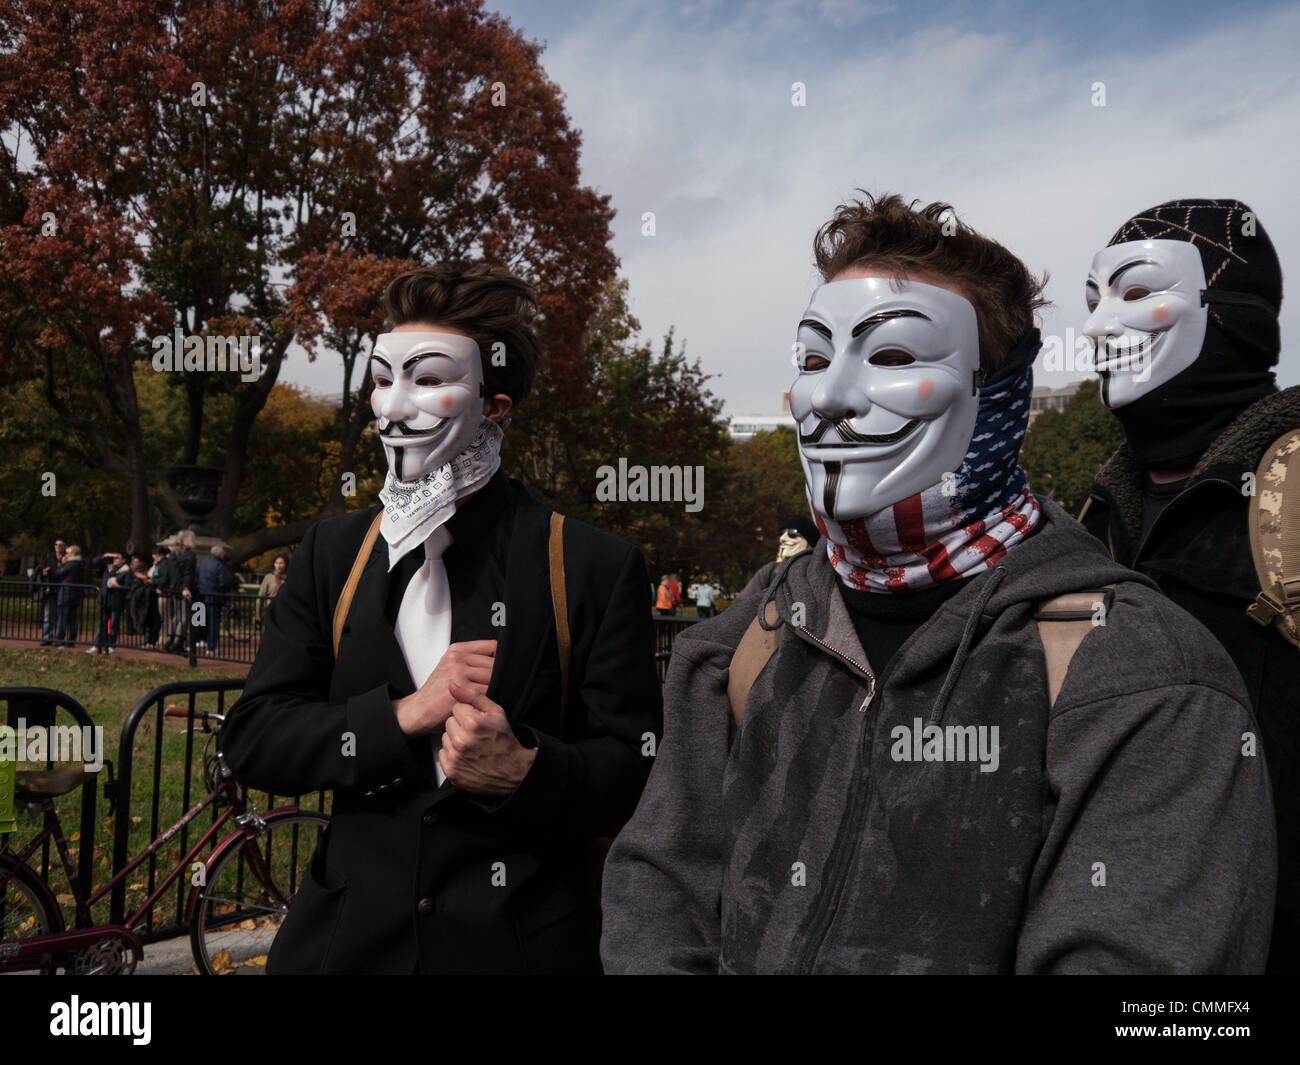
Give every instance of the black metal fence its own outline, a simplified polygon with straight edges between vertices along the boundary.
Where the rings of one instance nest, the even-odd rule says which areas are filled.
[[[29,741],[37,729],[43,730],[45,752],[44,769],[54,769],[58,763],[59,745],[50,741],[59,734],[53,730],[64,728],[58,718],[60,710],[70,717],[81,734],[78,746],[84,760],[91,760],[86,745],[86,729],[90,729],[98,759],[107,755],[101,733],[94,733],[95,726],[91,716],[79,702],[64,692],[42,687],[13,686],[0,688],[0,701],[6,704],[5,722],[13,731],[16,747],[21,733],[23,753],[31,747]],[[78,878],[83,885],[90,882],[92,868],[96,822],[97,783],[100,778],[90,777],[81,788],[80,823],[75,830],[65,824],[65,830],[79,833],[73,844],[76,850]],[[48,839],[41,850],[37,871],[48,881],[51,868],[51,843]]]
[[[208,793],[202,771],[202,755],[210,741],[215,751],[215,737],[197,725],[190,731],[187,720],[198,722],[200,712],[225,714],[235,702],[244,682],[239,679],[171,683],[157,688],[145,695],[128,714],[122,726],[118,757],[112,867],[114,876],[150,841],[155,839]],[[187,928],[185,908],[191,884],[184,875],[155,906],[137,933],[144,943],[182,934]],[[240,787],[245,802],[262,812],[293,801],[306,810],[329,812],[327,792],[321,791],[308,796],[280,796]],[[181,856],[216,820],[221,811],[213,803],[207,815],[183,827],[169,845]],[[159,863],[164,877],[175,864],[155,853],[136,873],[142,880],[134,889],[142,899],[153,893],[159,879]],[[127,912],[127,883],[117,885],[110,896],[111,921],[122,924]],[[163,713],[168,706],[178,706],[190,712],[187,719],[176,718],[169,733]],[[184,744],[178,753],[173,744]]]
[[[57,586],[38,585],[24,579],[0,578],[0,638],[42,643],[62,634],[59,644],[84,651],[92,646],[162,650],[175,641],[181,645],[180,654],[191,659],[208,657],[223,661],[253,662],[261,634],[261,618],[269,601],[250,591],[185,599],[181,596],[164,596],[151,591],[139,623],[125,598],[115,623],[99,600],[100,587],[97,583]],[[67,616],[61,619],[57,602],[58,587],[66,588],[75,602],[68,605]],[[196,613],[201,613],[204,625],[195,625]],[[201,602],[202,612],[194,611]]]
[[[147,615],[155,620],[153,628],[136,625],[124,605],[113,640],[115,648],[165,649],[173,632],[184,634],[183,656],[194,662],[202,658],[249,663],[255,659],[261,636],[261,619],[269,602],[251,591],[227,595],[204,597],[204,610],[207,615],[220,614],[215,649],[208,629],[188,624],[194,617],[193,603],[180,597],[153,596],[155,609]],[[41,643],[44,634],[46,603],[36,597],[43,587],[23,579],[0,579],[0,639],[14,639]],[[84,651],[97,643],[107,645],[106,616],[98,600],[99,585],[64,586],[77,589],[83,594],[76,608],[77,632],[72,645]],[[664,680],[672,645],[681,630],[699,620],[695,617],[654,614],[656,664],[661,685]]]

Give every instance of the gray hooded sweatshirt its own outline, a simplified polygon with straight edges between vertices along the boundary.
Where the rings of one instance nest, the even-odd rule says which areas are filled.
[[[1100,544],[1053,502],[1039,497],[1044,512],[1035,533],[940,606],[876,677],[843,603],[824,546],[761,570],[732,608],[678,636],[665,685],[665,734],[639,807],[609,852],[604,874],[602,958],[607,972],[839,973],[1262,972],[1268,946],[1276,873],[1273,813],[1267,776],[1244,686],[1225,651],[1196,620],[1163,597],[1151,582],[1111,561]],[[1044,655],[1034,613],[1050,597],[1114,583],[1114,600],[1076,652],[1055,705],[1049,706]],[[769,598],[783,621],[779,646],[753,685],[738,734],[727,702],[728,667],[743,632]]]

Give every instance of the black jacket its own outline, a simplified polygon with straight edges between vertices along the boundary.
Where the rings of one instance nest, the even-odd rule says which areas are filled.
[[[127,591],[135,581],[128,563],[124,562],[111,562],[105,555],[98,555],[91,561],[94,567],[103,567],[100,583],[99,602],[106,610],[120,610],[124,605]],[[117,579],[117,587],[110,587],[109,583],[110,579]]]
[[[192,595],[197,595],[197,566],[195,552],[191,549],[185,549],[173,555],[175,571],[174,582],[174,594],[182,594],[187,588]]]
[[[58,607],[78,607],[84,598],[85,590],[82,585],[86,576],[85,559],[78,557],[68,559],[65,555],[65,559],[52,574],[60,586],[58,592],[57,603]]]
[[[1206,450],[1182,491],[1170,500],[1140,543],[1144,473],[1125,444],[1118,449],[1099,474],[1079,520],[1109,547],[1114,559],[1155,579],[1165,594],[1201,621],[1222,642],[1244,679],[1261,729],[1262,746],[1273,784],[1279,841],[1277,905],[1269,972],[1300,971],[1300,697],[1300,650],[1287,643],[1273,627],[1261,627],[1247,616],[1246,609],[1260,590],[1249,543],[1247,475],[1254,473],[1265,450],[1283,433],[1300,425],[1300,386],[1264,398],[1246,409]]]
[[[35,569],[31,579],[35,600],[42,602],[54,600],[57,595],[57,581],[55,572],[61,564],[55,553],[49,552],[39,563]],[[47,575],[42,571],[48,567],[50,571]]]
[[[162,595],[180,594],[182,588],[175,558],[169,554],[161,558],[157,565],[157,575],[153,583],[153,588]]]
[[[407,739],[398,726],[392,703],[415,689],[392,629],[403,591],[423,555],[417,548],[389,573],[387,547],[381,536],[361,576],[334,663],[331,650],[331,615],[375,509],[321,522],[309,530],[293,560],[288,579],[272,602],[257,660],[223,731],[222,750],[242,783],[288,795],[333,788],[333,819],[269,957],[268,972],[291,972],[454,973],[599,971],[599,887],[587,850],[591,837],[615,833],[636,807],[662,724],[662,703],[654,666],[653,622],[641,592],[648,579],[641,551],[578,521],[564,523],[571,654],[567,716],[561,723],[559,667],[548,577],[549,511],[500,472],[458,509],[448,525],[454,540],[443,556],[452,596],[452,641],[499,639],[488,695],[504,708],[522,742],[539,752],[520,789],[503,801],[435,784],[431,738]],[[342,754],[343,733],[355,736],[355,756]],[[493,869],[505,871],[505,886],[492,886]]]

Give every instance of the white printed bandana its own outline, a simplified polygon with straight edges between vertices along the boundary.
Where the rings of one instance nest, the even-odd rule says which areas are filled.
[[[482,423],[468,447],[449,462],[412,482],[399,482],[390,470],[379,496],[384,508],[380,531],[389,546],[389,571],[410,551],[424,543],[430,534],[445,523],[456,512],[456,498],[476,490],[488,481],[500,466],[500,449],[503,438],[502,428],[485,415]]]

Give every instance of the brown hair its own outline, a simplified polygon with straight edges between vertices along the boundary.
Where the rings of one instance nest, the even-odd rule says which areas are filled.
[[[951,205],[937,201],[917,210],[897,195],[888,193],[875,197],[861,189],[866,199],[839,205],[833,217],[820,228],[814,240],[815,262],[825,282],[851,267],[872,267],[891,272],[896,278],[906,274],[938,278],[956,285],[975,308],[978,324],[981,367],[994,371],[1021,336],[1033,326],[1033,311],[1048,304],[1042,293],[1048,277],[1035,278],[1020,260],[1006,248],[959,221]]]
[[[421,322],[458,328],[479,345],[487,396],[506,393],[516,407],[528,393],[544,355],[533,325],[533,316],[537,311],[536,297],[528,284],[502,268],[481,264],[464,267],[443,264],[403,273],[389,284],[383,296],[384,311],[393,326]],[[504,344],[504,358],[494,360],[494,344]]]

